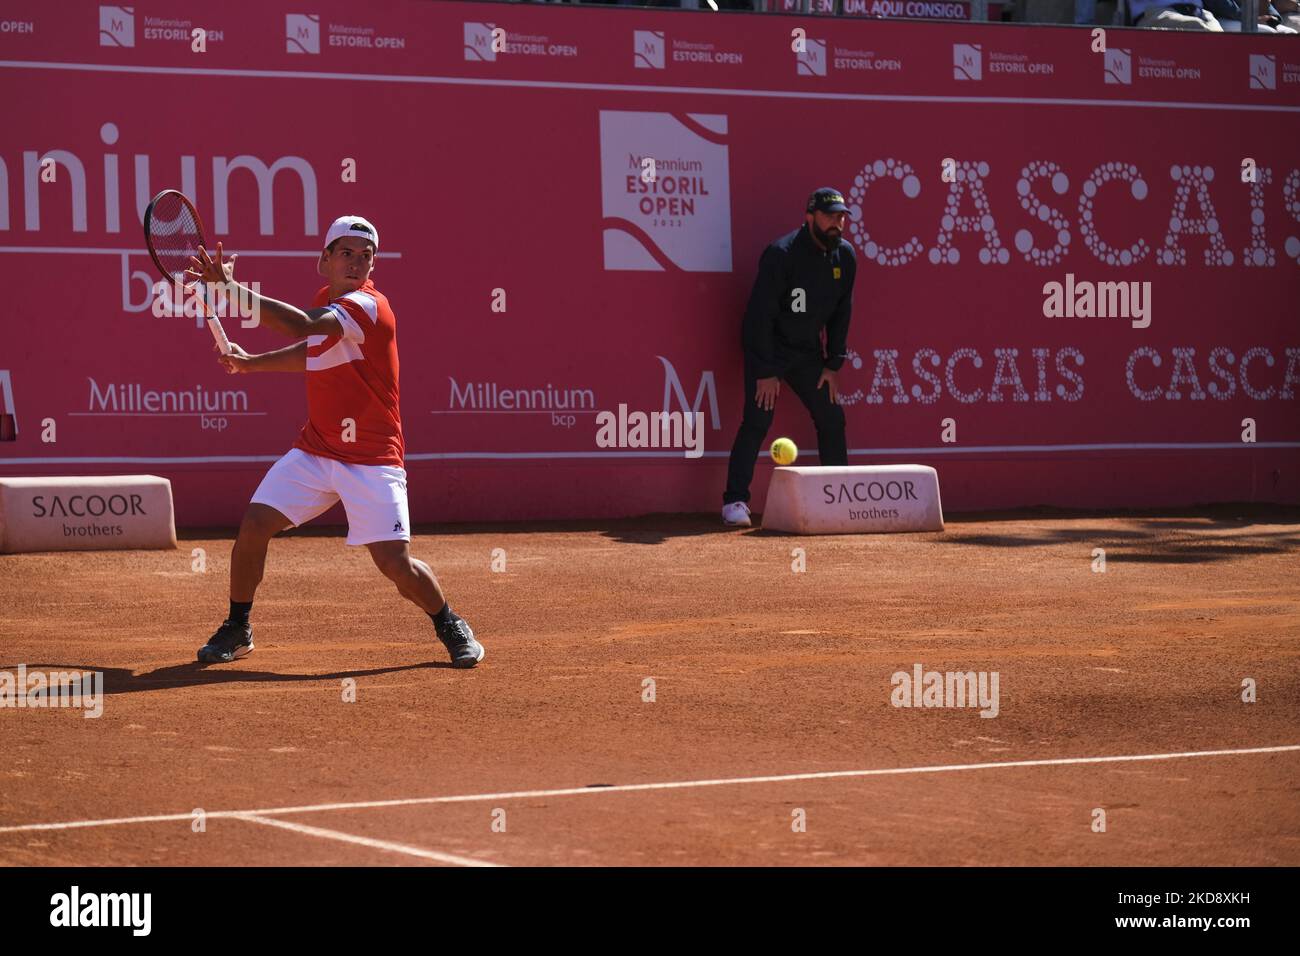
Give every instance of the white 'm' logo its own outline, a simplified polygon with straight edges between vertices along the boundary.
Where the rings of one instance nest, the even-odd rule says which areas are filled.
[[[1276,59],[1275,55],[1250,54],[1249,65],[1250,76],[1249,89],[1255,89],[1276,90]]]
[[[797,75],[826,76],[826,45],[825,40],[808,38],[805,42],[805,51],[796,53],[796,69]]]
[[[982,45],[954,44],[953,49],[954,79],[961,81],[982,81]]]
[[[489,23],[464,22],[464,57],[465,61],[482,62],[496,62],[496,52],[493,46],[493,31],[494,25]]]
[[[669,412],[672,399],[676,397],[679,407],[683,411],[699,412],[703,399],[708,397],[711,427],[717,431],[721,426],[714,374],[711,370],[702,372],[699,385],[693,404],[688,406],[683,386],[671,362],[663,356],[657,356],[663,365],[665,370],[663,412]]]
[[[1131,50],[1116,48],[1110,48],[1105,51],[1103,60],[1104,78],[1106,84],[1117,85],[1131,85],[1132,80],[1131,59]]]
[[[664,69],[665,63],[664,59],[665,35],[663,31],[650,31],[634,30],[634,67],[641,69]]]
[[[293,54],[320,54],[320,16],[315,14],[286,14],[286,52]]]
[[[0,369],[0,441],[11,441],[16,440],[18,432],[16,412],[9,370]]]
[[[134,19],[134,7],[118,6],[99,6],[99,46],[131,48],[135,46]]]

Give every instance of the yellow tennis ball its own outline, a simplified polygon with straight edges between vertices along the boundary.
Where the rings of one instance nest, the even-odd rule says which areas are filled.
[[[795,444],[789,438],[779,438],[771,443],[770,453],[773,460],[779,465],[791,465],[797,460],[798,450]]]

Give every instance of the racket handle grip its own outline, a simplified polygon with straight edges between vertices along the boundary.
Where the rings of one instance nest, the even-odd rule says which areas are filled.
[[[208,317],[207,323],[218,346],[222,354],[228,355],[231,351],[230,343],[219,320],[214,317]]]

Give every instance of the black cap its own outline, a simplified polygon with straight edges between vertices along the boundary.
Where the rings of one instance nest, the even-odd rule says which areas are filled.
[[[836,189],[829,187],[821,187],[812,193],[808,199],[807,212],[819,211],[828,212],[850,212],[841,193]]]

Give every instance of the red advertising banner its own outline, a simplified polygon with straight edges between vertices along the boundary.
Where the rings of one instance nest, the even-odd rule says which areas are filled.
[[[7,112],[0,154],[0,263],[8,291],[0,350],[0,474],[158,473],[174,481],[179,524],[233,524],[268,465],[291,446],[305,418],[305,383],[293,374],[224,375],[200,318],[159,317],[139,222],[150,195],[172,185],[193,196],[210,234],[238,254],[237,277],[302,306],[321,285],[314,268],[324,228],[339,214],[365,215],[384,238],[373,280],[396,312],[413,520],[605,516],[716,509],[743,401],[740,321],[763,247],[801,224],[807,193],[825,184],[845,192],[858,270],[843,387],[851,463],[914,462],[936,466],[950,510],[1040,504],[1113,508],[1229,500],[1300,501],[1300,46],[1265,37],[1106,30],[1103,51],[1090,30],[494,3],[231,3],[9,5],[0,24],[0,81]],[[704,453],[598,440],[602,412],[700,412]],[[771,435],[792,437],[810,460],[816,441],[806,412],[783,392]],[[289,344],[268,330],[227,320],[230,337],[252,352]],[[760,466],[753,491],[761,508],[769,470]]]

